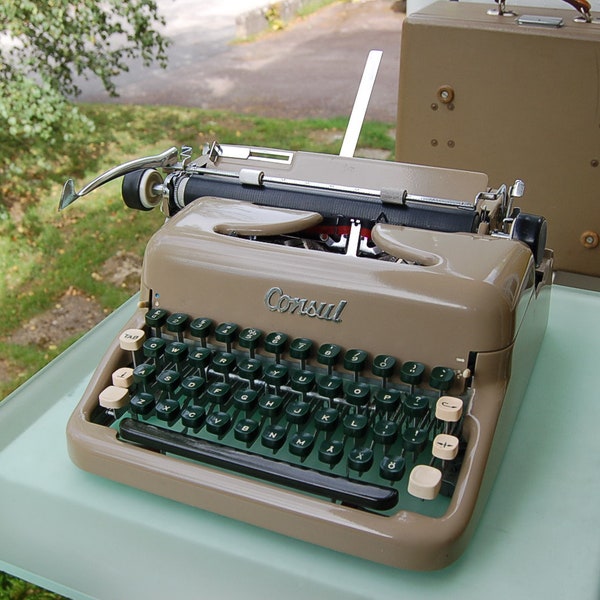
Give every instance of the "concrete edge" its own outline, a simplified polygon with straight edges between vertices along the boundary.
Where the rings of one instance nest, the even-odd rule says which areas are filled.
[[[280,29],[296,17],[298,13],[304,7],[315,1],[313,0],[279,0],[279,1],[267,3],[264,7],[257,8],[237,16],[236,19],[236,37],[239,39],[246,39],[270,29],[275,30]]]

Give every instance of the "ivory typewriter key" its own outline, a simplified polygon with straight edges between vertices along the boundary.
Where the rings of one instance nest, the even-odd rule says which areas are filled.
[[[434,467],[427,465],[416,465],[412,470],[409,478],[408,491],[411,495],[424,500],[432,500],[436,498],[439,492],[441,486],[442,474],[440,470]]]
[[[459,448],[459,439],[455,436],[441,433],[437,435],[433,440],[432,451],[433,456],[442,460],[453,460],[457,456]]]
[[[133,368],[127,367],[123,367],[113,372],[112,377],[112,381],[113,385],[118,387],[129,388],[134,382]]]
[[[130,396],[127,388],[115,386],[107,386],[99,395],[99,404],[104,408],[111,410],[119,409],[125,407],[129,402]]]
[[[463,408],[463,402],[460,398],[456,398],[451,396],[441,396],[436,403],[436,410],[435,414],[436,418],[442,421],[451,423],[458,422],[462,416]]]
[[[119,336],[119,342],[121,349],[132,352],[132,361],[135,368],[141,362],[139,355],[139,350],[141,349],[146,338],[146,335],[144,331],[140,329],[127,329]]]

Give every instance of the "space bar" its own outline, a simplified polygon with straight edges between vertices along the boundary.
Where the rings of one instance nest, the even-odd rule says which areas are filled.
[[[303,491],[367,509],[384,510],[391,508],[397,503],[398,493],[395,489],[351,480],[335,475],[321,472],[197,438],[141,421],[126,418],[121,421],[119,431],[121,439],[138,444],[146,448],[180,456]]]

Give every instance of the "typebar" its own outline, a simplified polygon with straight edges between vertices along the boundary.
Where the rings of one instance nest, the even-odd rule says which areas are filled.
[[[392,508],[398,502],[398,492],[394,489],[351,480],[290,464],[206,441],[133,419],[126,418],[121,421],[119,432],[121,439],[138,444],[149,449],[173,454],[296,489],[366,509],[383,510]]]

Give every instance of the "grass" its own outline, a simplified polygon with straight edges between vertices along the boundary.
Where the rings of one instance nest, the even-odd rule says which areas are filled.
[[[0,374],[3,368],[11,373],[11,378],[0,381],[0,400],[72,343],[73,338],[56,345],[21,345],[7,341],[11,334],[29,320],[50,308],[71,288],[98,301],[108,314],[127,299],[130,293],[94,276],[105,261],[119,251],[133,252],[141,256],[149,238],[162,222],[160,211],[144,213],[127,209],[120,198],[120,182],[112,182],[80,200],[61,213],[56,212],[62,182],[66,178],[65,165],[85,164],[85,168],[75,169],[77,190],[100,173],[127,160],[158,153],[171,146],[192,145],[195,157],[204,143],[212,141],[338,154],[348,119],[312,120],[295,121],[262,118],[189,108],[103,105],[83,105],[82,110],[96,122],[96,131],[76,161],[66,156],[49,156],[56,176],[40,194],[36,201],[22,207],[20,219],[0,219],[0,304],[3,308],[0,323]],[[60,597],[0,572],[0,600],[46,600]],[[364,125],[358,149],[380,149],[393,154],[394,141],[389,124],[369,122]]]

